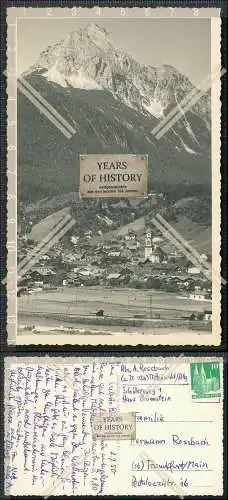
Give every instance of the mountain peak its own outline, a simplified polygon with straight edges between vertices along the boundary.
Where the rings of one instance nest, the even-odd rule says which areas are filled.
[[[162,118],[170,108],[170,105],[176,105],[194,88],[188,78],[180,73],[176,68],[168,64],[164,64],[158,68],[151,66],[143,66],[124,50],[115,47],[106,29],[95,22],[90,22],[85,27],[76,29],[70,33],[57,43],[43,51],[37,63],[29,72],[38,72],[49,81],[63,87],[69,87],[91,90],[103,89],[110,92],[115,99],[144,114]],[[202,116],[200,103],[195,107]],[[207,103],[203,108],[208,108]]]
[[[85,31],[89,34],[93,35],[94,34],[98,34],[102,36],[109,36],[109,34],[105,28],[101,26],[100,26],[96,23],[95,22],[91,22],[86,26]]]

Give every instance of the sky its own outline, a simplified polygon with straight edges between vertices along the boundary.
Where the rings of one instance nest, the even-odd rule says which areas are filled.
[[[19,75],[36,63],[42,50],[46,49],[48,45],[52,45],[71,32],[87,25],[91,22],[95,22],[107,30],[115,46],[123,49],[135,59],[143,65],[150,65],[158,67],[164,64],[168,64],[173,66],[188,77],[194,85],[199,85],[211,71],[211,62],[210,58],[211,50],[210,19],[169,19],[109,19],[101,20],[96,18],[88,20],[71,18],[59,19],[44,18],[42,19],[18,19],[17,30],[17,74]]]

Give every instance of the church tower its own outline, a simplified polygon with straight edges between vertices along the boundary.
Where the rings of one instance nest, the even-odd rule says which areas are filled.
[[[156,251],[152,242],[152,235],[150,230],[148,230],[146,231],[145,244],[145,260],[149,260],[152,263],[160,263],[160,259],[159,255]]]
[[[150,231],[148,230],[147,229],[145,240],[145,260],[150,259],[150,258],[152,254],[152,236]]]

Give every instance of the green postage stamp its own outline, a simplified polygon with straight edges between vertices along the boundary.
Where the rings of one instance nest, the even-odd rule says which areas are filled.
[[[207,398],[215,398],[221,396],[220,389],[220,370],[219,363],[209,362],[202,362],[200,363],[190,363],[191,383],[192,399]]]

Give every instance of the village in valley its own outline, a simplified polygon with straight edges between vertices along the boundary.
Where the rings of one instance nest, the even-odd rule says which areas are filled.
[[[212,321],[211,304],[212,293],[211,284],[200,268],[194,265],[151,224],[137,226],[134,222],[125,225],[116,231],[112,230],[112,219],[103,216],[106,221],[106,231],[96,228],[87,229],[80,231],[74,228],[43,255],[39,259],[31,269],[20,279],[18,289],[18,296],[31,295],[36,293],[67,289],[78,290],[84,287],[97,290],[101,289],[116,290],[128,290],[130,302],[133,291],[163,292],[177,298],[185,300],[187,304],[201,303],[202,307],[191,307],[190,313],[185,317],[191,320],[197,320]],[[20,260],[30,253],[37,244],[31,238],[32,230],[30,234],[20,234],[18,240],[18,255]],[[162,312],[153,308],[153,303],[148,303],[149,317],[162,318]],[[207,263],[210,258],[205,252],[201,254],[202,263]],[[137,296],[133,299],[137,302]]]

